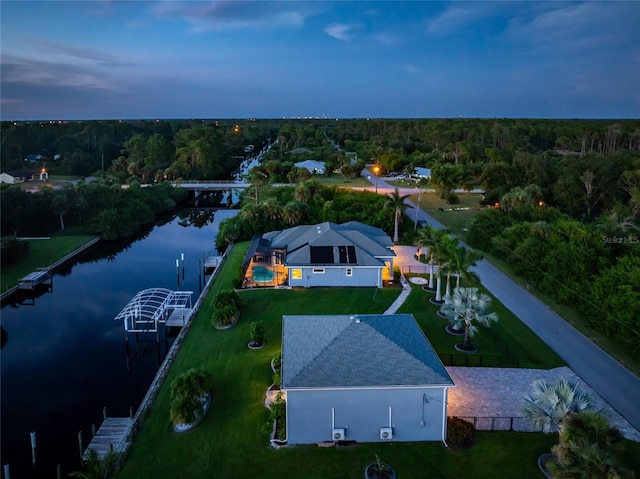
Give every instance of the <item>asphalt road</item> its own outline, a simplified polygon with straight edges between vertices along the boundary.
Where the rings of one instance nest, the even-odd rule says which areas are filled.
[[[589,339],[544,304],[486,260],[481,260],[473,270],[480,278],[483,285],[528,326],[550,347],[565,360],[569,367],[589,385],[592,389],[635,428],[640,431],[640,379],[601,349]],[[442,225],[420,209],[417,220],[423,220],[437,228],[442,229]],[[378,194],[392,193],[395,188],[378,178]],[[415,205],[407,200],[408,208],[405,213],[413,222],[415,219]],[[372,182],[374,175],[364,169],[362,177],[370,176]],[[416,193],[410,189],[401,189],[401,194]]]

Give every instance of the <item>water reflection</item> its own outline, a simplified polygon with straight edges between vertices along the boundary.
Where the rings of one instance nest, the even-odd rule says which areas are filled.
[[[163,331],[156,344],[155,334],[126,339],[123,324],[113,319],[140,290],[158,287],[176,290],[176,261],[184,253],[184,280],[180,271],[180,289],[197,292],[202,284],[202,258],[215,250],[215,238],[218,222],[236,212],[222,211],[213,222],[200,212],[162,220],[159,225],[127,241],[100,242],[54,275],[54,292],[37,295],[30,307],[21,307],[23,302],[15,299],[2,310],[2,349],[0,365],[2,386],[1,441],[3,463],[11,463],[11,477],[55,478],[56,464],[63,464],[63,477],[79,467],[78,430],[89,438],[91,423],[100,424],[103,407],[108,407],[110,417],[128,417],[130,407],[137,408],[174,339],[174,331]],[[32,468],[29,441],[30,430],[38,433],[38,466]],[[186,226],[180,224],[183,218],[188,218]]]

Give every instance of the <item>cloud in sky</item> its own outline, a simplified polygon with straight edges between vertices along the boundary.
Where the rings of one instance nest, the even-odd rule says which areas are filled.
[[[606,116],[638,117],[640,113],[639,77],[640,63],[640,10],[633,2],[385,2],[369,1],[337,2],[185,1],[171,2],[42,2],[42,13],[27,2],[4,2],[0,26],[2,118],[71,118],[82,113],[83,118],[275,117],[290,116],[458,116]]]
[[[325,27],[324,32],[328,35],[336,39],[344,41],[348,41],[352,39],[358,29],[362,28],[363,24],[353,24],[335,23],[331,23]]]
[[[249,2],[231,1],[195,2],[162,2],[156,5],[153,10],[155,14],[162,17],[177,18],[183,18],[191,23],[196,31],[218,30],[244,28],[260,28],[275,29],[279,28],[302,27],[307,17],[313,14],[314,9],[311,5],[295,2]]]

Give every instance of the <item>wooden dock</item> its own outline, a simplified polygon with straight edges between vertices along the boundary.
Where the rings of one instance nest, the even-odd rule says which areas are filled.
[[[33,272],[26,276],[22,278],[18,281],[18,289],[25,290],[33,290],[37,285],[44,284],[48,280],[50,281],[52,278],[51,270],[48,268],[40,268],[35,272]]]
[[[220,256],[210,256],[205,259],[204,263],[204,267],[206,271],[211,270],[216,268],[220,265],[222,261],[222,257]]]
[[[91,441],[84,453],[83,457],[87,457],[89,449],[94,449],[102,459],[112,450],[120,454],[127,449],[130,444],[126,442],[132,426],[132,418],[126,418],[106,418],[98,430],[95,436]]]

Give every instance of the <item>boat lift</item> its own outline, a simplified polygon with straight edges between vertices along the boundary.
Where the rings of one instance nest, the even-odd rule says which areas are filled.
[[[139,292],[113,320],[123,320],[125,333],[154,333],[158,334],[159,324],[163,323],[167,326],[184,326],[190,319],[193,312],[191,297],[194,292],[188,291],[174,291],[163,288],[151,288]]]

